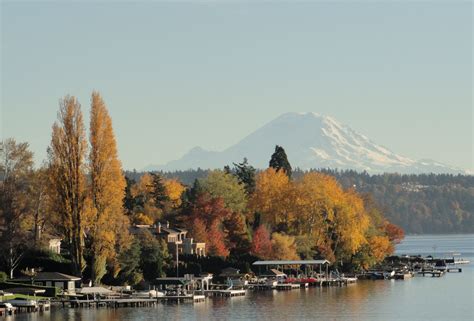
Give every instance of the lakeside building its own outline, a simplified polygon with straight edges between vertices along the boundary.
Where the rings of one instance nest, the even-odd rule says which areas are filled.
[[[165,240],[168,246],[169,251],[173,256],[175,253],[202,256],[206,256],[206,244],[203,242],[195,242],[193,238],[187,237],[188,230],[177,227],[170,227],[169,221],[162,225],[159,221],[156,225],[135,225],[130,228],[130,232],[135,235],[143,232],[148,231],[157,238]]]
[[[53,286],[61,289],[68,292],[75,292],[76,286],[80,284],[81,278],[57,272],[39,272],[34,276],[23,276],[13,279],[14,282],[28,283],[30,282],[34,285],[49,286]]]

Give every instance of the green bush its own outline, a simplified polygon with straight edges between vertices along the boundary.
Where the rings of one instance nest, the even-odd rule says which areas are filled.
[[[8,276],[5,272],[1,271],[0,272],[0,282],[5,282],[8,278]]]

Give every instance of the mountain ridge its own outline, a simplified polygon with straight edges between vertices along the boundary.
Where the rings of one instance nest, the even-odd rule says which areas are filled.
[[[350,169],[372,173],[396,172],[401,174],[416,173],[467,173],[467,171],[431,160],[416,160],[396,154],[387,148],[375,143],[366,136],[357,132],[350,127],[337,121],[332,117],[312,112],[289,112],[281,115],[251,133],[235,144],[221,151],[210,151],[198,146],[191,149],[179,159],[171,161],[163,165],[149,165],[144,170],[162,170],[166,171],[194,169],[198,168],[207,169],[221,168],[234,162],[240,162],[245,156],[255,168],[266,168],[275,145],[279,145],[284,148],[293,167],[298,167],[302,169],[324,168]]]

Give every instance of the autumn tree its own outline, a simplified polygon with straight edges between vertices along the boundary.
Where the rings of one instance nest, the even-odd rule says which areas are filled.
[[[229,250],[225,243],[225,236],[218,220],[214,220],[211,224],[208,229],[208,241],[206,244],[207,249],[207,253],[210,255],[225,257],[229,256]]]
[[[104,102],[99,93],[93,92],[91,101],[90,126],[90,149],[89,158],[90,180],[90,195],[92,206],[88,236],[88,240],[90,244],[91,264],[91,277],[94,284],[99,283],[106,271],[106,261],[116,259],[116,253],[126,248],[129,240],[128,231],[128,221],[124,213],[123,205],[124,191],[126,184],[118,158],[115,138],[112,126],[112,121]]]
[[[60,223],[58,227],[71,254],[74,274],[80,274],[85,266],[84,259],[84,206],[87,195],[86,191],[85,168],[85,157],[87,149],[81,106],[75,97],[66,96],[60,103],[57,122],[53,124],[51,144],[48,150],[49,162],[49,175],[53,189],[51,190],[55,212],[58,214]]]
[[[403,229],[402,229],[398,226],[386,220],[383,226],[385,232],[388,238],[393,244],[397,244],[401,242],[404,239],[405,235]]]
[[[210,172],[206,178],[199,180],[202,191],[207,193],[214,198],[222,198],[226,207],[235,212],[242,212],[245,210],[247,202],[245,190],[243,185],[241,185],[236,177],[221,170],[215,170]]]
[[[10,278],[13,278],[13,273],[20,261],[25,249],[26,239],[27,236],[24,221],[30,210],[29,197],[29,178],[32,173],[33,159],[33,155],[27,143],[17,143],[13,138],[0,142],[0,221],[1,225],[0,234],[0,253],[4,264],[8,270]]]
[[[278,171],[273,168],[268,168],[268,169],[258,174],[256,178],[256,188],[250,200],[249,205],[250,212],[259,212],[261,216],[261,220],[264,224],[268,224],[272,228],[276,228],[281,223],[287,223],[290,214],[287,207],[289,198],[291,198],[289,193],[290,183],[287,175],[282,171]]]
[[[276,232],[272,234],[271,245],[272,243],[272,250],[271,255],[272,259],[279,260],[299,260],[300,258],[297,253],[297,248],[296,244],[295,237]]]
[[[275,150],[271,157],[269,164],[269,167],[276,169],[278,171],[282,170],[290,178],[291,178],[292,172],[292,168],[289,162],[285,151],[283,147],[276,145]]]
[[[198,198],[187,215],[186,222],[191,236],[198,242],[205,242],[207,250],[206,251],[209,255],[226,256],[230,253],[225,241],[226,239],[223,222],[233,214],[229,209],[225,207],[223,198],[212,198],[208,193],[203,193]]]
[[[272,245],[269,232],[265,225],[260,225],[255,231],[253,237],[251,247],[251,253],[259,258],[266,259],[270,257],[272,252]]]
[[[250,247],[250,243],[249,230],[248,232],[245,216],[240,213],[236,212],[232,212],[223,222],[223,226],[225,231],[227,247],[233,252],[231,253],[241,254],[248,253]]]
[[[177,209],[182,203],[182,196],[185,190],[185,186],[175,179],[166,179],[165,181],[164,179],[164,184],[166,195],[172,209]]]
[[[154,190],[153,177],[150,173],[146,173],[142,175],[139,181],[131,186],[131,191],[132,203],[130,203],[132,206],[132,212],[133,220],[135,220],[135,216],[141,213],[148,216],[153,222],[162,217],[162,210],[156,207],[156,203],[154,195]]]

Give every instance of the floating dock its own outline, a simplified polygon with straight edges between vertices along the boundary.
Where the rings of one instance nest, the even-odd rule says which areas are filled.
[[[220,297],[230,297],[245,296],[246,294],[246,290],[242,289],[226,289],[224,290],[208,290],[204,291],[205,295],[209,296]]]

